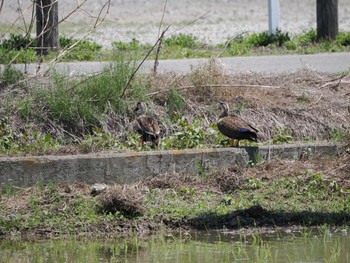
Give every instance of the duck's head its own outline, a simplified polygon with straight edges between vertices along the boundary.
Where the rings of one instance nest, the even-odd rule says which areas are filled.
[[[229,110],[229,107],[227,103],[223,101],[221,101],[219,102],[221,109],[225,110]]]
[[[135,110],[134,108],[134,112],[140,115],[145,114],[147,108],[145,103],[144,102],[140,102],[140,100],[137,104]]]
[[[221,101],[219,102],[220,106],[221,110],[222,108],[222,114],[221,112],[220,117],[223,117],[228,116],[229,108],[228,104],[226,102]]]

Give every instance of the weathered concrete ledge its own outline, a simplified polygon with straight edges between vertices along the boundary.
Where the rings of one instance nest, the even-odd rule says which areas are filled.
[[[44,184],[53,183],[75,183],[79,182],[90,183],[133,183],[152,177],[164,174],[185,173],[195,174],[220,168],[226,168],[234,165],[247,166],[249,163],[276,158],[285,159],[294,159],[309,158],[317,156],[334,155],[340,154],[341,144],[337,143],[318,143],[316,144],[295,144],[252,147],[230,148],[217,148],[178,150],[111,153],[103,153],[82,155],[60,156],[9,157],[0,157],[0,188],[8,185],[12,185],[20,187],[26,187],[31,186],[39,182]]]

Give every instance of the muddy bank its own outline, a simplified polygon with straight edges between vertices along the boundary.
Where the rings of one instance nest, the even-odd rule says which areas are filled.
[[[217,230],[221,229],[251,231],[265,231],[272,228],[293,228],[301,226],[317,226],[326,224],[332,226],[347,225],[350,218],[350,198],[348,194],[350,187],[350,154],[345,154],[336,158],[301,161],[286,161],[276,160],[264,163],[248,168],[233,167],[208,174],[196,175],[191,174],[166,176],[158,178],[151,178],[132,185],[105,185],[98,191],[92,191],[92,186],[85,184],[65,184],[44,186],[39,184],[30,188],[19,189],[10,187],[1,193],[0,206],[0,238],[17,237],[44,238],[52,238],[66,235],[104,237],[136,235],[144,237],[162,230],[166,231]]]

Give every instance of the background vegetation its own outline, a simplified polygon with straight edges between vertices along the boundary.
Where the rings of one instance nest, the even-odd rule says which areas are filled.
[[[340,32],[335,41],[317,41],[317,34],[315,28],[298,35],[291,36],[286,32],[277,31],[275,35],[271,35],[267,32],[253,33],[243,33],[225,42],[214,45],[208,45],[202,42],[194,35],[181,33],[168,36],[164,39],[159,57],[161,59],[197,58],[206,57],[216,57],[271,54],[287,54],[291,53],[308,54],[323,52],[341,52],[350,50],[350,32]],[[102,50],[102,47],[94,42],[87,39],[79,40],[64,35],[60,37],[60,46],[65,55],[60,57],[60,61],[90,61],[95,60],[99,61],[103,60],[108,61],[113,59],[115,53],[131,53],[146,54],[148,50],[152,48],[152,43],[141,43],[137,38],[129,42],[122,42],[118,41],[112,43],[112,50]],[[7,39],[3,39],[0,43],[0,63],[4,64],[13,63],[33,63],[38,62],[41,58],[37,57],[33,47],[34,39],[17,34],[10,34]],[[56,57],[58,53],[53,52],[44,58],[45,61],[50,61]]]

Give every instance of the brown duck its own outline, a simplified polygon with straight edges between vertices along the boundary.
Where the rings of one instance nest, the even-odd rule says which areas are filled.
[[[143,102],[138,102],[134,112],[138,114],[138,116],[136,119],[138,126],[135,130],[141,135],[140,138],[140,143],[142,148],[143,146],[145,141],[151,141],[153,146],[159,146],[161,141],[160,133],[160,129],[158,123],[156,119],[152,117],[147,117],[146,114],[147,108],[145,103]]]
[[[224,102],[220,102],[220,106],[222,110],[221,114],[219,115],[219,119],[217,123],[217,127],[222,134],[230,138],[230,145],[239,147],[239,141],[244,139],[257,142],[257,134],[258,130],[252,126],[252,125],[235,115],[228,115],[229,109],[228,104]],[[237,140],[237,144],[234,145],[234,140]]]

